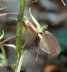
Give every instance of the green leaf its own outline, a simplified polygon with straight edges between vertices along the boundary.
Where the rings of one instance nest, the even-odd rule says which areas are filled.
[[[29,12],[32,19],[36,25],[37,26],[37,30],[39,30],[41,27],[37,20],[34,18],[31,12],[31,8],[29,8]]]
[[[2,30],[2,35],[0,37],[0,41],[4,36],[4,30]]]
[[[20,59],[17,72],[20,72],[21,68],[21,66],[23,62],[24,57],[27,51],[24,51],[20,58]]]
[[[13,20],[17,21],[19,19],[10,17],[9,20]]]
[[[12,44],[4,44],[5,46],[12,47],[15,49],[16,49],[16,46]]]
[[[2,8],[0,8],[0,10],[2,10],[8,8],[6,6]]]

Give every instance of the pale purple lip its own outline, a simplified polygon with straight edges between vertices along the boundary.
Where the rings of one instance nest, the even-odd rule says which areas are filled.
[[[47,53],[52,55],[53,56],[54,56],[60,53],[61,50],[57,41],[54,35],[51,33],[47,31],[46,30],[44,34],[43,34],[41,39],[40,40],[40,46],[41,50],[42,50]]]

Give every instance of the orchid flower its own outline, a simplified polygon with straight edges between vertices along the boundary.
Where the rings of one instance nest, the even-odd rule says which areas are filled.
[[[55,36],[50,32],[46,31],[44,33],[44,29],[47,28],[47,25],[41,26],[40,25],[37,21],[33,16],[31,12],[31,8],[30,7],[29,12],[31,17],[37,27],[37,28],[34,26],[26,16],[24,16],[27,21],[28,21],[30,26],[38,35],[40,39],[39,45],[42,51],[43,51],[53,56],[54,56],[60,53],[61,50],[59,45],[57,41]]]

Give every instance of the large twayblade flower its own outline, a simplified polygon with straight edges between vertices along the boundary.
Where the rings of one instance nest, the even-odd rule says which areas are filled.
[[[42,50],[47,53],[52,55],[53,56],[54,56],[60,53],[61,50],[55,36],[51,33],[47,31],[44,32],[43,30],[48,27],[45,25],[41,27],[39,23],[37,21],[33,16],[31,13],[31,9],[29,9],[29,12],[32,19],[37,27],[37,28],[34,26],[26,16],[24,16],[29,23],[31,28],[37,33],[40,39],[39,45],[41,49]]]

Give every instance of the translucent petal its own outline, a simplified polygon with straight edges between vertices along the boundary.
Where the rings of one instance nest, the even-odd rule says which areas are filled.
[[[45,52],[52,55],[53,56],[54,56],[60,53],[61,50],[57,41],[54,35],[51,33],[47,31],[45,31],[45,32],[42,36],[40,40],[40,48]]]

